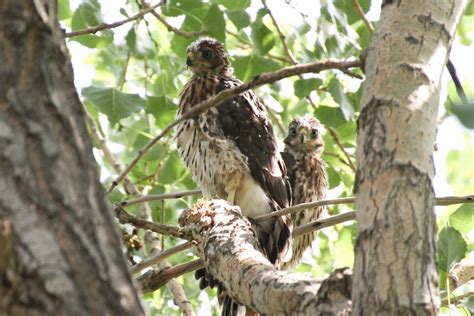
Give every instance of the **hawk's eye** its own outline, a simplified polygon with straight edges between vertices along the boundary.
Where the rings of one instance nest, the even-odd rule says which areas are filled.
[[[290,127],[289,131],[291,136],[295,136],[297,135],[297,131],[295,127]]]
[[[315,129],[313,129],[310,134],[311,138],[316,138],[318,134],[318,131]]]
[[[202,57],[207,60],[209,60],[211,58],[212,54],[210,50],[204,50],[202,53]]]

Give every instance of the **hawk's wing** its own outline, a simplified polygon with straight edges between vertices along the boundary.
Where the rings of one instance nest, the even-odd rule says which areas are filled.
[[[296,174],[295,175],[296,160],[292,154],[286,151],[280,153],[283,160],[284,160],[287,170],[287,172],[290,184],[293,192],[293,189],[295,184],[295,180]]]
[[[225,101],[217,107],[218,113],[218,120],[225,137],[234,141],[241,153],[245,156],[252,176],[265,192],[270,201],[273,211],[290,206],[291,201],[291,188],[287,178],[285,164],[279,153],[276,140],[271,123],[263,106],[256,95],[250,90],[232,99]],[[273,224],[265,228],[261,225],[259,239],[271,262],[275,263],[279,257],[283,262],[291,257],[291,234],[292,224],[289,215],[273,219]],[[235,82],[221,82],[223,88],[228,88],[228,85]]]
[[[242,154],[248,158],[248,165],[253,177],[265,191],[270,199],[277,203],[277,208],[284,208],[289,206],[291,202],[291,189],[287,179],[285,164],[278,151],[277,144],[271,123],[267,116],[266,110],[260,102],[257,96],[250,91],[226,101],[218,106],[218,119],[225,137],[232,139]]]

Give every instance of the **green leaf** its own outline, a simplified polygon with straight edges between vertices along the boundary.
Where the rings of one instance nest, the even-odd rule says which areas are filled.
[[[146,100],[146,104],[145,111],[151,114],[155,117],[156,121],[156,125],[160,128],[164,128],[174,120],[176,116],[177,106],[168,98],[164,96],[149,96]]]
[[[204,23],[206,26],[210,36],[211,36],[223,43],[225,43],[225,35],[226,23],[222,12],[216,4],[212,4],[204,20]]]
[[[463,125],[468,128],[473,129],[474,129],[474,103],[470,103],[466,104],[458,104],[460,105],[454,104],[450,107],[452,111]]]
[[[335,257],[334,268],[352,267],[354,262],[354,246],[352,238],[352,235],[354,228],[353,224],[352,226],[344,226],[339,232],[338,239],[335,244]]]
[[[72,12],[70,8],[70,5],[69,0],[59,0],[58,3],[58,19],[61,21],[69,18],[72,16]]]
[[[352,1],[342,0],[334,0],[334,5],[340,9],[346,14],[347,18],[349,24],[352,24],[357,21],[361,20],[361,18],[357,11],[354,7],[354,5]],[[369,9],[370,5],[370,0],[358,0],[358,2],[362,9],[362,11],[366,13]]]
[[[100,4],[95,0],[89,0],[84,2],[77,8],[72,17],[71,23],[71,27],[72,31],[76,31],[85,29],[90,27],[94,27],[102,23]],[[89,48],[104,47],[112,43],[113,39],[113,33],[110,29],[101,31],[102,36],[89,34],[85,35],[75,36],[70,40],[76,41]]]
[[[218,3],[223,5],[224,6],[228,9],[233,10],[242,10],[247,8],[250,4],[250,0],[218,0]]]
[[[459,262],[465,255],[467,247],[466,243],[459,231],[454,228],[448,226],[444,228],[439,232],[437,244],[438,248],[438,252],[439,266],[441,271],[448,272],[453,264]]]
[[[256,50],[260,55],[264,55],[269,52],[275,43],[275,36],[271,30],[266,27],[262,20],[266,13],[265,9],[260,9],[257,13],[257,17],[254,23],[251,24],[252,35],[252,39],[254,46]]]
[[[341,179],[338,172],[333,169],[330,165],[327,169],[329,184],[329,189],[332,189],[336,187],[340,184],[341,180]]]
[[[247,56],[235,56],[233,61],[233,65],[235,72],[235,76],[243,81],[247,81],[255,76],[264,72],[274,71],[280,68],[278,64],[272,60],[267,59],[259,56],[253,55]]]
[[[246,11],[242,10],[226,10],[225,12],[228,17],[236,27],[239,30],[246,27],[250,25],[250,17],[248,13]]]
[[[343,88],[337,79],[332,79],[329,84],[329,88],[331,95],[338,104],[339,104],[345,119],[348,121],[353,119],[354,115],[354,109],[349,99],[345,93]]]
[[[181,161],[177,151],[173,151],[169,154],[168,158],[164,164],[160,169],[158,173],[158,182],[161,184],[170,184],[176,182],[184,171],[182,167]]]
[[[316,109],[314,113],[315,113],[315,117],[321,121],[324,125],[327,125],[336,128],[346,122],[346,121],[340,107],[332,107],[320,105]]]
[[[201,5],[189,11],[185,11],[185,18],[181,26],[180,30],[187,32],[193,32],[203,30],[205,27],[204,21],[209,11],[209,7],[207,6]],[[175,54],[184,60],[186,56],[186,49],[190,43],[194,41],[198,37],[191,38],[187,38],[178,35],[174,35],[171,41],[171,48]]]
[[[137,40],[136,33],[134,27],[132,27],[128,32],[125,38],[128,49],[133,52],[136,52],[136,38]]]
[[[145,100],[136,94],[132,94],[124,93],[114,88],[107,88],[91,86],[83,89],[82,91],[82,95],[98,108],[100,112],[105,114],[108,118],[112,125],[115,125],[119,120],[128,116],[138,111],[143,108],[145,104]]]
[[[322,80],[318,78],[312,78],[308,79],[302,79],[295,81],[294,86],[295,95],[300,99],[308,96],[311,92],[311,91],[315,90],[321,86],[322,82]]]
[[[456,229],[462,233],[466,234],[473,230],[474,224],[474,204],[464,204],[457,209],[454,213],[449,216],[449,223],[452,227]]]
[[[203,3],[201,0],[168,0],[170,1],[166,1],[166,4],[161,6],[162,13],[167,16],[178,16],[184,14],[193,10],[193,9],[197,9],[205,5]]]

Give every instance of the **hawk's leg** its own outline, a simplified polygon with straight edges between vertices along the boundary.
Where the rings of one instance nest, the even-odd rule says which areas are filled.
[[[236,189],[231,189],[228,194],[227,199],[227,203],[228,201],[231,205],[235,205],[235,199]]]

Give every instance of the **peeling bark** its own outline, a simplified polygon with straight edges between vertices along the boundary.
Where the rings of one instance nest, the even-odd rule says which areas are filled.
[[[0,4],[0,232],[0,315],[142,315],[143,311],[129,275],[112,213],[104,198],[85,122],[85,115],[74,86],[72,69],[60,28],[56,20],[54,1],[20,1],[2,0]]]
[[[243,218],[238,207],[231,206],[222,200],[213,200],[209,202],[199,201],[194,209],[184,211],[179,221],[184,233],[189,240],[196,241],[199,254],[204,260],[207,271],[216,279],[223,284],[232,299],[262,314],[269,315],[347,315],[350,310],[350,300],[352,281],[352,272],[348,269],[343,269],[336,271],[320,285],[314,278],[297,273],[276,270],[262,253],[255,233],[247,219]]]
[[[358,228],[354,274],[353,302],[355,315],[416,315],[437,314],[439,310],[439,293],[435,238],[436,230],[434,208],[435,199],[432,184],[434,169],[432,155],[434,146],[441,77],[455,30],[467,1],[424,1],[400,0],[383,2],[380,23],[367,56],[365,67],[367,78],[361,104],[361,111],[358,123],[357,150],[358,168],[355,187],[356,195],[356,216]]]

